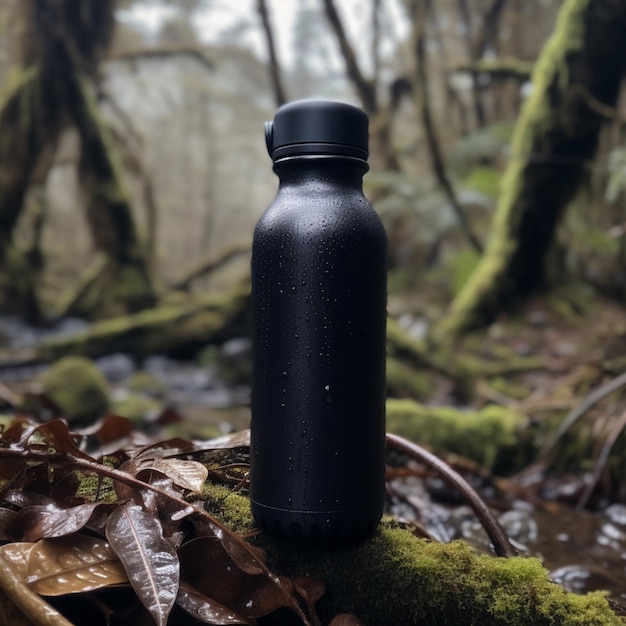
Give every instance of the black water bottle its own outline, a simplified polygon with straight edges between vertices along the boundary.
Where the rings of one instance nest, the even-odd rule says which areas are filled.
[[[250,488],[253,513],[258,524],[275,534],[304,539],[341,540],[361,538],[376,526],[382,513],[384,494],[386,271],[386,235],[380,219],[363,195],[362,178],[368,167],[368,118],[362,110],[343,103],[304,99],[283,105],[266,125],[266,142],[280,181],[277,196],[255,226],[252,263],[253,363]]]

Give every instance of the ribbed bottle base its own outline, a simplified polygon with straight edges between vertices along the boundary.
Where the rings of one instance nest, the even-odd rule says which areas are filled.
[[[365,537],[375,529],[380,519],[382,512],[374,514],[366,514],[355,511],[295,511],[269,507],[252,501],[251,505],[254,517],[258,525],[269,533],[279,537],[283,537],[297,541],[314,542],[327,542],[331,543],[357,541]]]

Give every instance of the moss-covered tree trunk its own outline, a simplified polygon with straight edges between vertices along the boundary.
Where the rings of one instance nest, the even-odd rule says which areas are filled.
[[[16,244],[13,235],[24,205],[25,196],[33,181],[45,179],[46,172],[38,171],[51,165],[50,153],[54,153],[61,132],[70,125],[75,126],[81,139],[82,153],[80,168],[87,217],[96,247],[107,259],[100,273],[97,289],[98,297],[86,306],[84,297],[68,299],[68,311],[90,314],[103,303],[108,306],[123,299],[125,309],[134,310],[154,301],[154,295],[114,150],[105,127],[98,113],[93,92],[98,80],[98,63],[108,49],[113,31],[115,0],[25,0],[18,5],[19,37],[15,64],[4,99],[0,101],[0,310],[37,316],[33,267],[28,256]],[[90,291],[85,285],[79,291],[84,295]]]
[[[568,204],[583,181],[588,162],[594,155],[603,121],[598,103],[605,107],[615,106],[626,65],[626,2],[622,0],[566,0],[561,8],[555,31],[542,52],[532,74],[533,91],[524,106],[513,137],[511,159],[504,177],[488,246],[477,268],[455,300],[438,329],[440,337],[449,337],[489,322],[515,298],[524,296],[544,286],[546,282],[546,260],[558,224]]]

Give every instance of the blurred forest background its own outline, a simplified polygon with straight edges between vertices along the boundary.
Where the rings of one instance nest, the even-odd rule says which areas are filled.
[[[370,171],[365,178],[366,191],[385,224],[390,246],[387,342],[387,429],[427,446],[463,471],[509,518],[508,533],[537,554],[577,590],[602,587],[624,600],[626,544],[626,307],[626,2],[620,0],[43,0],[1,0],[0,5],[0,410],[0,422],[24,411],[41,420],[63,415],[74,428],[112,413],[134,419],[138,431],[177,422],[203,437],[248,427],[250,384],[249,294],[253,228],[278,186],[265,147],[263,124],[284,101],[312,97],[342,100],[361,106],[370,116]],[[481,542],[463,515],[443,515],[435,500],[451,503],[434,478],[418,498],[388,496],[395,514],[421,520],[442,541],[458,536]],[[593,579],[598,567],[613,578]],[[602,510],[598,517],[571,508]]]
[[[556,24],[559,0],[444,0],[437,2],[374,0],[364,3],[326,0],[254,1],[233,4],[219,0],[197,0],[35,3],[6,0],[0,8],[0,82],[8,99],[16,97],[15,112],[5,105],[0,218],[3,262],[0,278],[2,311],[42,319],[68,315],[105,317],[150,305],[168,288],[186,286],[202,292],[224,288],[247,271],[248,259],[235,253],[247,249],[255,223],[277,187],[263,143],[262,124],[285,99],[320,97],[341,99],[363,106],[371,117],[371,171],[365,185],[386,225],[390,241],[390,291],[425,295],[434,304],[446,306],[467,280],[488,240],[505,167],[526,155],[513,153],[510,142],[520,109],[533,90],[531,71]],[[553,247],[550,280],[581,279],[606,294],[622,299],[625,286],[626,160],[624,99],[606,105],[589,93],[589,115],[602,116],[598,150],[573,174],[562,166],[560,175],[572,178],[573,197]],[[120,255],[133,259],[134,283],[122,289],[119,270],[109,269],[109,280],[102,279],[103,267]],[[235,259],[222,270],[187,281],[204,260]],[[28,65],[43,63],[40,86],[21,95],[16,85],[28,83]],[[81,104],[62,73],[75,72],[86,97]],[[117,282],[117,295],[108,301],[104,296],[110,282]],[[533,159],[551,167],[550,155],[534,154]],[[114,194],[125,196],[116,209],[110,201]],[[90,146],[90,132],[103,134]],[[80,113],[94,105],[93,115]]]

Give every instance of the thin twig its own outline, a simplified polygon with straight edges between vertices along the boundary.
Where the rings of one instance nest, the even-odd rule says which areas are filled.
[[[538,456],[538,461],[543,461],[549,456],[558,442],[569,429],[589,410],[598,402],[615,391],[626,385],[626,372],[616,378],[596,389],[588,395],[582,403],[569,413],[551,438],[543,447]]]
[[[595,489],[610,455],[612,449],[620,435],[626,427],[626,412],[624,412],[616,423],[604,442],[595,464],[593,475],[591,480],[580,497],[576,507],[579,510],[585,508]]]
[[[518,555],[517,550],[514,548],[504,530],[482,499],[470,485],[453,469],[440,459],[420,446],[397,435],[386,434],[387,447],[408,455],[434,469],[448,485],[455,489],[462,495],[479,519],[489,537],[498,556],[509,557]]]

